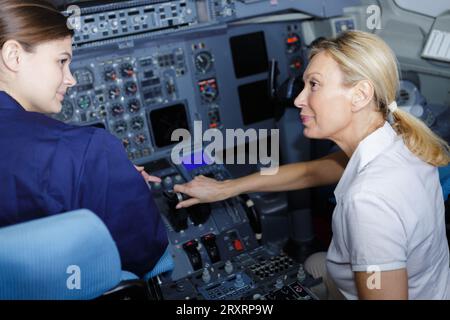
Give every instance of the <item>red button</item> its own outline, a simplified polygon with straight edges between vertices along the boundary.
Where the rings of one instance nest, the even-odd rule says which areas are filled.
[[[240,251],[244,250],[243,249],[243,246],[240,240],[237,239],[233,241],[233,245],[235,249],[235,250]]]

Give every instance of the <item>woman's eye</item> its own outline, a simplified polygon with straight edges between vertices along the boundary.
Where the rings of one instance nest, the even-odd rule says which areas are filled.
[[[62,59],[61,61],[60,59],[60,64],[63,65],[69,60],[67,59]]]
[[[310,81],[310,84],[311,88],[316,88],[318,84],[319,83],[312,81]]]

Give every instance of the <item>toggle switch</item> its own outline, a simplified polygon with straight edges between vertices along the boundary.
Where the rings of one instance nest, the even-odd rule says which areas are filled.
[[[216,243],[216,237],[215,235],[211,233],[206,235],[201,238],[201,242],[202,242],[206,250],[211,261],[211,263],[214,263],[220,261],[220,255],[219,250]]]
[[[194,271],[198,270],[202,268],[202,261],[200,253],[197,248],[198,243],[194,240],[191,240],[184,244],[183,243],[183,248],[185,251],[187,255],[194,270]]]

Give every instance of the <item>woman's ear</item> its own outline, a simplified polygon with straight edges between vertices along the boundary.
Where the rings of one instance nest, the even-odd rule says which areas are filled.
[[[374,94],[374,90],[373,86],[371,82],[367,80],[362,80],[357,83],[352,89],[352,112],[357,112],[359,111],[368,105],[369,105],[373,98]]]
[[[14,72],[18,72],[20,65],[21,57],[24,51],[23,48],[17,41],[13,40],[9,40],[4,43],[4,44],[1,50],[1,55],[2,61],[6,68]]]

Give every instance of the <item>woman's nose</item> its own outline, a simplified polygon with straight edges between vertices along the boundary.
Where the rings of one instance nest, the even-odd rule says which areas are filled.
[[[294,100],[294,105],[298,108],[303,108],[305,104],[304,91],[303,89]]]
[[[65,78],[65,83],[68,87],[72,87],[76,85],[77,81],[76,80],[73,76],[71,72],[69,71]]]

